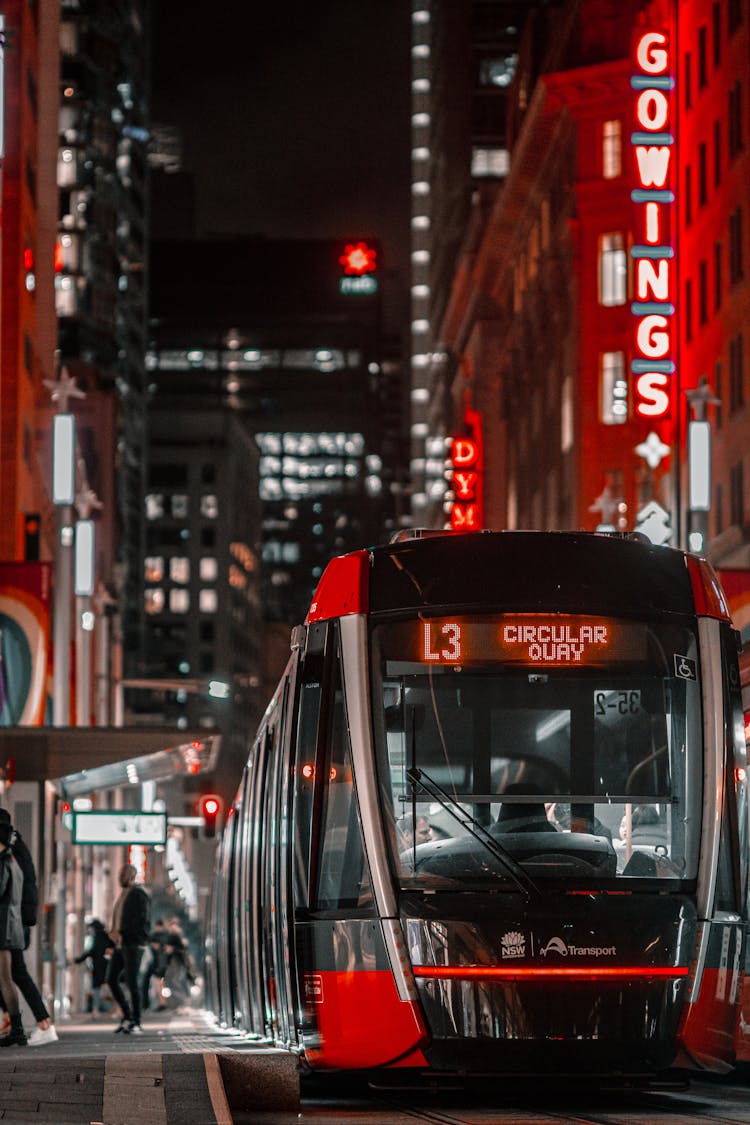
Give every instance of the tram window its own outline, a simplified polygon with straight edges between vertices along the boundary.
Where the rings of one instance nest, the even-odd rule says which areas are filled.
[[[595,875],[608,878],[696,878],[701,811],[702,731],[697,639],[688,629],[654,625],[627,626],[628,646],[602,659],[540,667],[539,660],[512,664],[493,652],[492,638],[500,635],[495,618],[471,619],[461,640],[466,642],[465,654],[456,640],[463,626],[458,618],[430,634],[429,663],[417,642],[427,634],[423,624],[412,635],[407,624],[379,625],[373,632],[374,701],[382,691],[382,711],[373,716],[386,818],[392,824],[393,868],[412,886],[415,880],[494,878],[504,875],[481,840],[482,831],[503,834],[503,847],[514,847],[511,807],[523,802],[523,794],[535,793],[557,840],[542,821],[545,863],[537,874],[563,878],[573,870],[583,871],[584,852],[590,851]],[[428,817],[432,840],[415,843],[420,817]],[[413,766],[443,794],[414,782]],[[678,659],[689,675],[674,674]],[[445,637],[438,649],[431,639]]]
[[[295,901],[301,905],[308,903],[308,890],[311,830],[315,773],[314,769],[321,696],[321,683],[317,681],[302,684],[300,695],[295,770],[294,819],[294,865]]]
[[[338,680],[332,701],[326,750],[323,760],[323,775],[319,781],[324,786],[318,873],[315,900],[316,908],[325,910],[349,909],[371,904],[370,882],[364,852],[359,814],[354,788],[348,728],[339,669],[336,670]]]

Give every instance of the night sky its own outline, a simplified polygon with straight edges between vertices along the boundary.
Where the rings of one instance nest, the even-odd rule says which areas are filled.
[[[380,237],[384,245],[384,267],[400,276],[390,287],[408,292],[409,210],[409,0],[291,0],[277,4],[263,0],[220,0],[202,8],[199,22],[185,16],[197,9],[181,0],[156,0],[154,7],[154,44],[152,78],[152,111],[155,122],[178,125],[184,138],[183,167],[194,176],[196,234],[263,234],[273,237]]]

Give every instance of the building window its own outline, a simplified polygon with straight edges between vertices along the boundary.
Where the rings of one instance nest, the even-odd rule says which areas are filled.
[[[744,477],[743,464],[741,460],[734,465],[730,467],[730,523],[735,525],[742,526],[744,521]]]
[[[742,22],[742,0],[728,0],[728,31],[730,35],[738,29]]]
[[[146,494],[145,501],[145,512],[147,520],[154,520],[164,518],[164,496],[160,493]]]
[[[475,178],[499,178],[507,176],[510,168],[509,152],[506,148],[496,147],[474,147],[472,151],[471,166],[471,175]]]
[[[740,333],[730,341],[729,348],[729,409],[732,414],[744,405],[744,353],[743,335]]]
[[[692,167],[688,163],[685,168],[684,212],[686,226],[692,222]]]
[[[187,613],[189,609],[189,604],[190,598],[188,590],[180,588],[175,588],[170,590],[169,595],[169,608],[172,613]]]
[[[603,353],[601,359],[601,367],[600,384],[601,388],[600,401],[600,421],[606,425],[613,425],[626,423],[628,415],[628,390],[625,369],[624,353],[620,351]]]
[[[730,159],[734,158],[743,150],[742,123],[742,84],[738,79],[728,94],[728,147]]]
[[[211,582],[216,580],[218,573],[217,559],[215,557],[207,556],[200,559],[199,570],[199,574],[201,581]]]
[[[693,291],[692,280],[688,279],[685,283],[684,321],[685,329],[685,337],[687,341],[692,340],[693,335],[692,312],[692,307]]]
[[[699,196],[698,200],[699,206],[704,206],[707,202],[708,198],[707,189],[707,147],[706,143],[700,143],[698,150],[698,169],[699,185],[698,183]]]
[[[179,519],[187,519],[189,511],[189,502],[187,494],[174,494],[171,498],[171,512],[173,517]]]
[[[205,588],[200,590],[199,595],[199,609],[201,613],[216,613],[218,605],[218,595],[216,590],[212,588]]]
[[[686,52],[684,59],[683,76],[682,81],[684,93],[684,105],[686,109],[690,109],[692,104],[692,87],[691,82],[692,60],[690,52]]]
[[[698,81],[699,89],[703,89],[707,84],[707,27],[704,25],[698,29]]]
[[[218,516],[218,502],[216,494],[205,494],[201,496],[201,503],[200,508],[201,516],[207,519],[216,519]]]
[[[164,558],[161,556],[147,556],[144,560],[144,577],[146,582],[162,582],[164,575]]]
[[[170,559],[170,578],[172,582],[183,584],[188,584],[190,576],[190,567],[189,558],[175,556]]]
[[[721,5],[720,0],[715,0],[712,11],[713,25],[713,61],[715,69],[719,67],[721,59]]]
[[[721,182],[721,122],[718,120],[714,122],[713,134],[714,140],[714,185],[718,187]]]
[[[708,321],[708,265],[706,260],[701,260],[699,264],[699,320],[701,325],[705,325]]]
[[[714,245],[714,304],[715,310],[720,310],[722,302],[722,243],[717,241]]]
[[[743,266],[742,227],[742,210],[739,206],[729,217],[729,283],[734,284],[743,278],[744,273]]]
[[[146,614],[151,615],[158,614],[162,612],[164,608],[164,592],[162,588],[156,587],[147,589],[144,594],[144,606]]]
[[[601,236],[599,246],[599,296],[600,304],[607,306],[615,306],[625,304],[627,295],[627,266],[622,233],[611,233]]]
[[[620,119],[613,119],[603,122],[602,145],[602,173],[604,178],[608,179],[620,176],[622,171],[622,128]]]

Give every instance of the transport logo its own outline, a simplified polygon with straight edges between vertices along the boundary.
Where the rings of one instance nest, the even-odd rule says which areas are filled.
[[[616,955],[616,946],[578,946],[566,942],[558,936],[554,936],[540,949],[540,953],[543,957],[550,953],[556,953],[561,956],[611,957]]]
[[[504,958],[520,958],[526,955],[526,939],[523,933],[516,931],[509,931],[502,935],[501,942],[501,956]]]

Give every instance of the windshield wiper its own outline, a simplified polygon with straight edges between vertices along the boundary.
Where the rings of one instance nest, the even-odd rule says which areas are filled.
[[[531,894],[539,895],[541,891],[522,866],[490,833],[448,793],[422,769],[413,766],[405,771],[415,794],[417,785],[442,806],[445,811],[451,816],[500,863],[502,867],[529,901]]]

